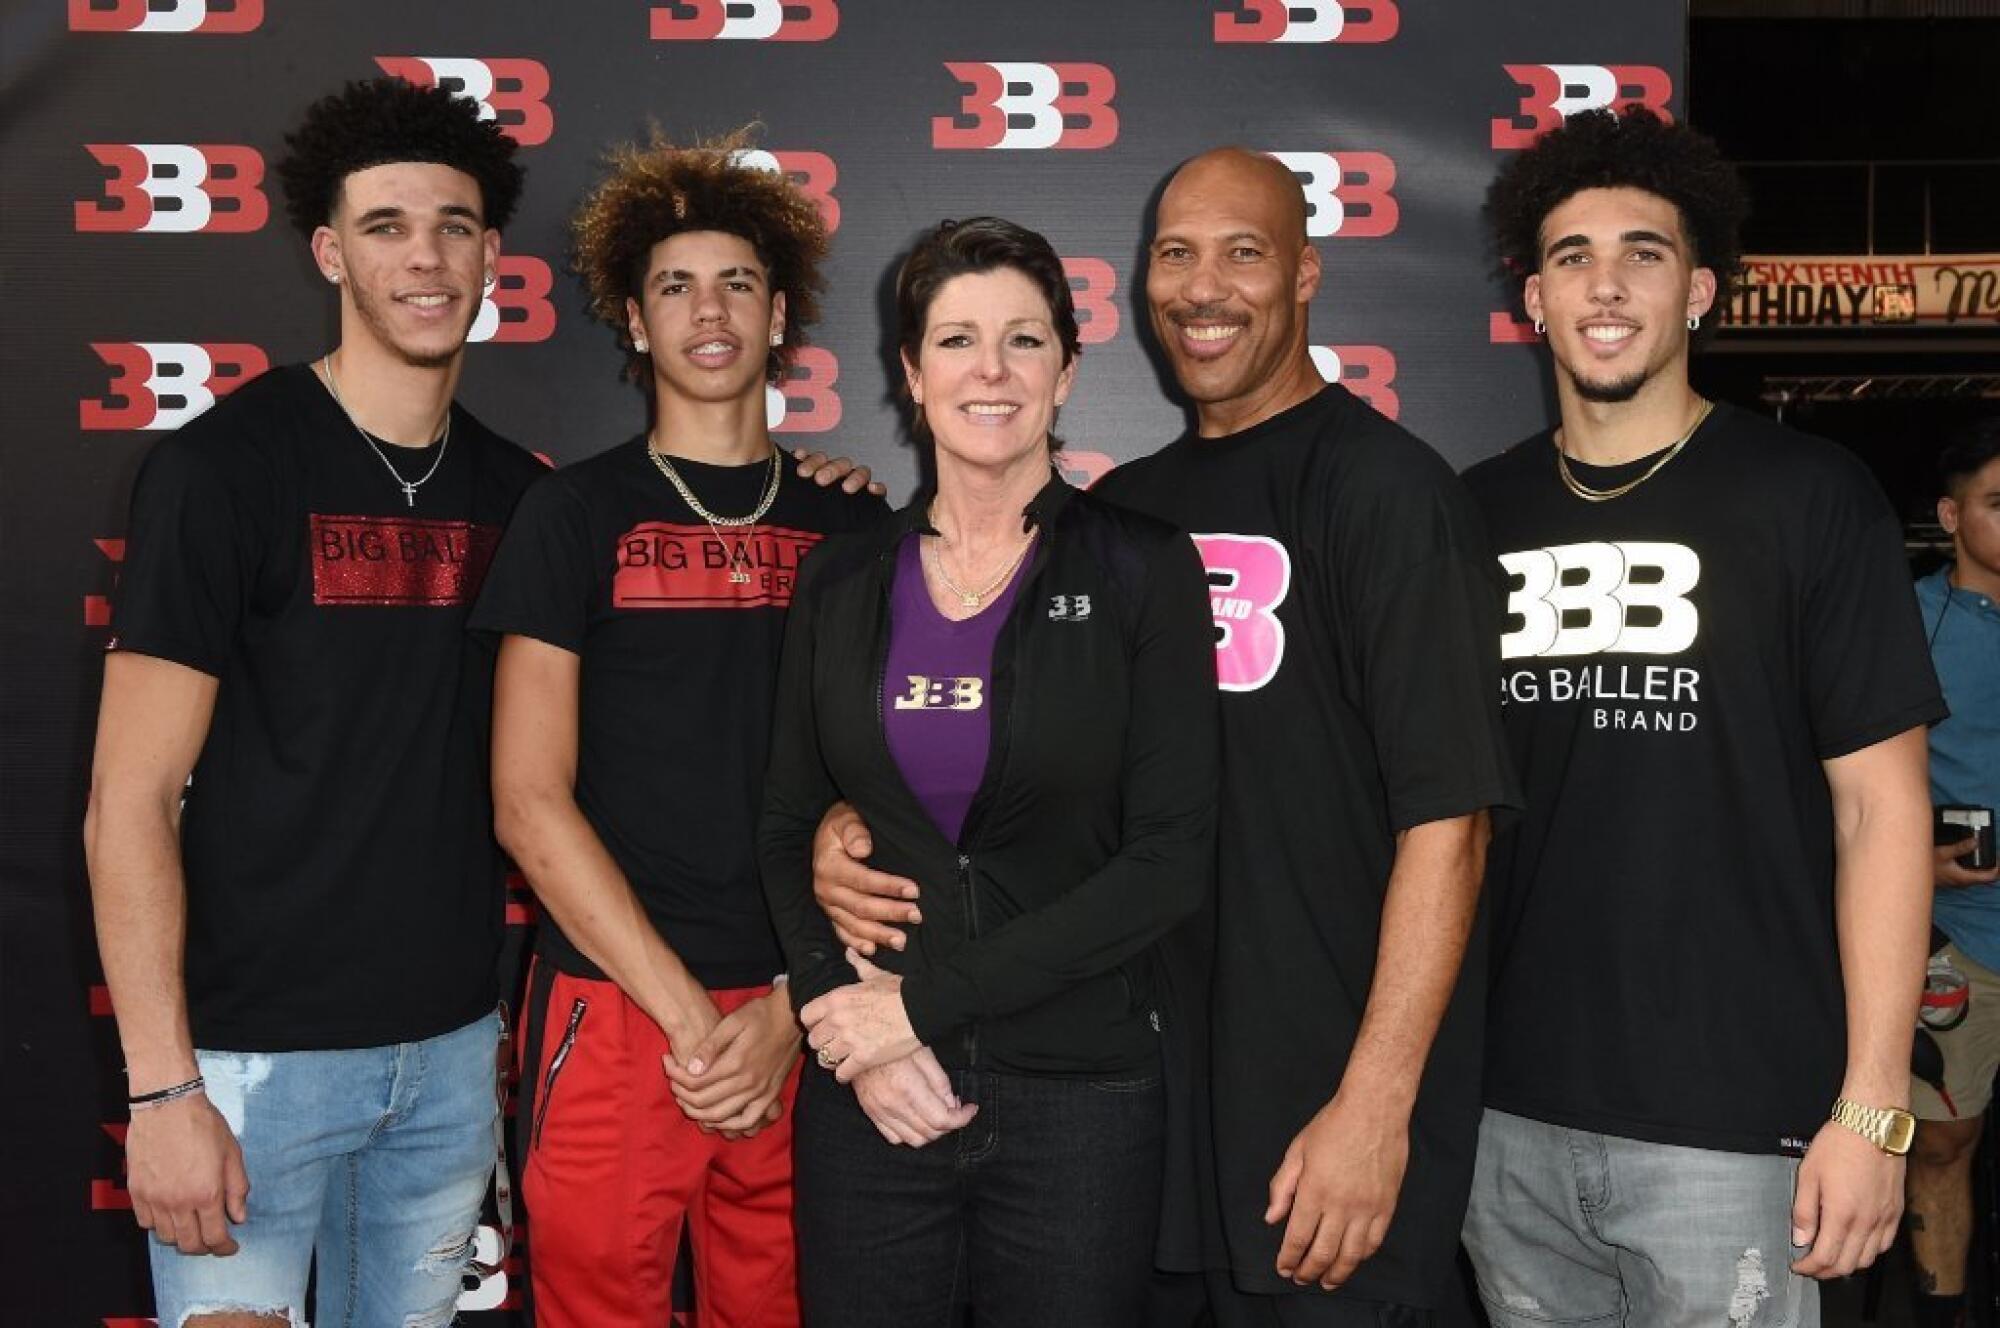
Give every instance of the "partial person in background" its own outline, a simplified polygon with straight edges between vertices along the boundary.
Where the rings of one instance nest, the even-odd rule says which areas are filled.
[[[1934,924],[1950,941],[1933,957],[1931,986],[1937,1005],[1927,1002],[1925,1022],[1944,1057],[1943,1091],[1913,1080],[1912,1107],[1919,1121],[1909,1161],[1907,1225],[1917,1284],[1917,1328],[1955,1328],[1964,1323],[1968,1257],[1975,1223],[1971,1171],[2000,1064],[2000,862],[1996,862],[1992,826],[2000,811],[2000,417],[1988,417],[1946,448],[1939,459],[1938,521],[1953,543],[1954,561],[1917,582],[1916,592],[1932,657],[1951,715],[1929,731],[1930,785],[1934,807],[1958,809],[1951,823],[1985,824],[1983,835],[1960,835],[1941,824],[1934,860]]]
[[[339,298],[339,343],[316,362],[273,369],[156,445],[136,485],[103,694],[85,835],[99,943],[124,1051],[132,1108],[126,1155],[135,1216],[150,1231],[158,1318],[163,1324],[444,1323],[451,1317],[496,1151],[497,966],[503,925],[502,863],[492,837],[486,760],[493,652],[465,637],[465,622],[505,520],[541,465],[454,404],[465,344],[523,183],[512,142],[468,100],[389,79],[350,85],[310,107],[275,169],[319,274]]]
[[[1196,551],[1175,528],[1072,490],[1052,467],[1052,424],[1077,375],[1078,327],[1063,263],[1043,237],[1010,222],[984,217],[938,224],[905,259],[897,279],[897,337],[919,436],[934,442],[936,483],[882,529],[831,541],[808,562],[787,634],[762,833],[764,880],[791,965],[791,988],[817,1059],[800,1092],[797,1140],[801,1289],[807,1323],[824,1328],[945,1324],[961,1296],[979,1324],[1075,1328],[1141,1328],[1159,1206],[1165,1114],[1155,942],[1204,903],[1213,873],[1217,751],[1210,619]],[[873,965],[840,943],[812,896],[814,830],[837,799],[852,803],[873,830],[876,862],[921,884],[927,925]]]
[[[1421,1328],[1455,1294],[1458,1238],[1478,1122],[1485,949],[1476,923],[1490,808],[1519,804],[1499,725],[1497,646],[1502,591],[1481,518],[1449,466],[1425,444],[1316,372],[1309,354],[1308,310],[1322,279],[1297,178],[1271,156],[1225,147],[1185,162],[1160,198],[1145,285],[1153,332],[1194,412],[1193,429],[1161,451],[1118,468],[1092,493],[1191,530],[1206,565],[1222,726],[1217,907],[1162,946],[1174,993],[1164,1043],[1198,1089],[1174,1107],[1151,1328],[1211,1322],[1223,1328]],[[838,927],[869,946],[920,945],[940,906],[935,883],[917,892],[851,817],[834,815],[816,843],[814,886]]]
[[[573,219],[578,262],[598,318],[619,332],[628,372],[651,398],[648,431],[549,475],[529,492],[498,553],[471,627],[500,638],[494,721],[494,793],[498,833],[546,908],[522,1013],[517,1153],[535,1233],[530,1282],[542,1328],[654,1328],[667,1322],[683,1229],[690,1233],[698,1323],[777,1328],[798,1323],[792,1231],[791,1118],[799,1035],[781,982],[784,965],[758,880],[754,841],[778,653],[801,562],[826,534],[876,522],[884,504],[798,478],[771,442],[765,399],[816,321],[826,234],[818,208],[783,177],[742,163],[740,137],[684,150],[657,142],[620,149]]]
[[[1909,1132],[1909,1062],[1929,913],[1929,810],[1923,787],[1924,726],[1945,714],[1910,597],[1900,520],[1856,456],[1695,392],[1687,378],[1691,336],[1734,278],[1744,197],[1734,172],[1705,137],[1646,111],[1580,113],[1510,160],[1488,191],[1487,220],[1552,356],[1560,423],[1467,472],[1512,583],[1502,647],[1506,723],[1529,809],[1495,847],[1489,887],[1495,922],[1485,1112],[1465,1234],[1490,1319],[1503,1328],[1600,1321],[1663,1328],[1775,1328],[1818,1323],[1817,1278],[1840,1277],[1872,1262],[1894,1239]]]

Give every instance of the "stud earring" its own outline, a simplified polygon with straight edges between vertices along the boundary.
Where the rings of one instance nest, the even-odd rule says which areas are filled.
[[[649,344],[645,339],[641,338],[634,341],[634,348],[637,353],[644,354],[649,353]]]
[[[1535,319],[1532,324],[1533,330],[1537,335],[1545,334],[1546,329],[1545,323],[1540,319]]]
[[[341,274],[337,271],[333,271],[326,274],[326,279],[333,284],[338,285],[342,279]]]
[[[487,290],[490,290],[497,286],[497,272],[492,269],[488,269],[484,276],[484,285]]]
[[[770,340],[769,344],[773,347],[782,346],[784,339],[784,335],[782,331],[778,331],[771,334]]]
[[[1701,317],[1698,315],[1689,317],[1686,321],[1687,329],[1692,332],[1699,329],[1701,322]]]

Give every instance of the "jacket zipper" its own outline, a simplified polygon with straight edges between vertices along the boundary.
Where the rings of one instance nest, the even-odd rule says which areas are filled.
[[[972,859],[968,853],[958,852],[956,859],[956,875],[961,892],[968,940],[976,939],[978,933],[976,897],[972,880]],[[975,1019],[967,1028],[968,1069],[977,1069],[978,1035],[978,1023]]]
[[[573,1002],[564,1033],[546,1071],[533,1132],[533,1146],[539,1149],[557,1079],[573,1047],[588,1006],[587,998],[578,997]]]

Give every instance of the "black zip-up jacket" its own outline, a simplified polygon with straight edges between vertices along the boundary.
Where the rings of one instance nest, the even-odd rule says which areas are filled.
[[[903,998],[916,1035],[949,1067],[1081,1076],[1159,1064],[1151,945],[1201,906],[1211,888],[1219,754],[1213,630],[1204,573],[1191,541],[1168,525],[1080,493],[1053,477],[1024,512],[1025,528],[1039,530],[1036,551],[994,645],[988,763],[956,844],[943,834],[906,783],[886,744],[882,706],[892,581],[901,540],[928,527],[924,496],[876,530],[828,538],[804,563],[786,630],[760,839],[763,880],[788,961],[795,1008],[856,978],[811,892],[810,843],[825,809],[844,798],[860,810],[875,845],[868,865],[918,881],[923,917],[904,952],[882,951],[874,962],[904,976]]]

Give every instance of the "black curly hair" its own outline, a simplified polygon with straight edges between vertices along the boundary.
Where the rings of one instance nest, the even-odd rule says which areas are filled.
[[[1489,187],[1483,211],[1502,274],[1515,284],[1541,268],[1542,226],[1553,211],[1576,193],[1595,188],[1636,188],[1660,197],[1675,205],[1692,252],[1690,265],[1711,268],[1718,281],[1716,305],[1721,308],[1740,273],[1740,229],[1748,211],[1747,195],[1737,173],[1710,138],[1685,125],[1672,123],[1646,108],[1635,105],[1618,114],[1602,109],[1576,113],[1507,162]]]
[[[463,172],[479,182],[484,225],[499,230],[511,219],[523,186],[524,169],[514,160],[516,145],[493,121],[479,119],[476,103],[436,87],[419,87],[395,77],[350,82],[309,106],[296,130],[284,137],[287,153],[273,168],[285,191],[288,213],[294,225],[306,235],[329,223],[346,177],[373,166],[403,162],[439,163]]]
[[[617,333],[627,354],[626,375],[651,391],[650,359],[632,347],[626,320],[626,300],[640,300],[654,245],[682,232],[715,231],[746,240],[766,267],[771,290],[786,295],[784,342],[767,350],[766,381],[778,383],[809,338],[809,330],[819,318],[819,296],[825,285],[820,269],[830,244],[820,207],[784,176],[746,161],[757,126],[753,124],[714,138],[677,147],[656,127],[645,142],[614,145],[604,156],[610,172],[585,198],[571,219],[575,269],[585,281],[593,314]]]

